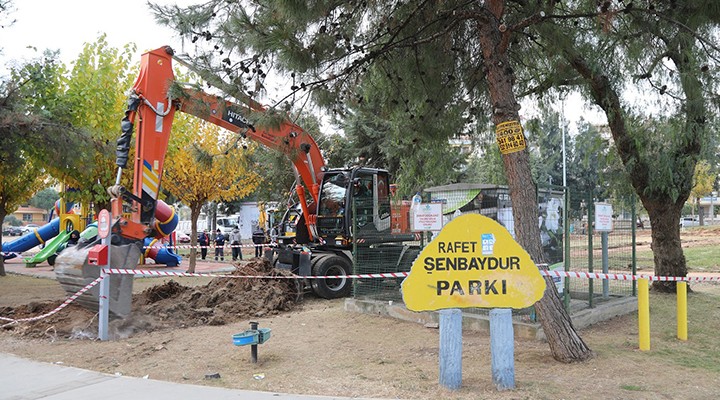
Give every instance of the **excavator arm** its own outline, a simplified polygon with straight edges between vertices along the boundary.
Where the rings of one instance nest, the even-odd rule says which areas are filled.
[[[175,82],[172,68],[173,50],[167,46],[142,54],[140,73],[130,95],[126,112],[121,125],[122,133],[117,142],[116,159],[118,170],[116,185],[108,190],[113,198],[122,198],[135,204],[131,220],[116,225],[122,236],[132,239],[141,239],[148,235],[155,211],[174,114],[178,110],[195,116],[260,143],[267,147],[283,153],[292,161],[298,184],[296,188],[311,238],[317,236],[314,224],[314,210],[310,210],[301,181],[308,188],[313,202],[317,205],[320,185],[326,165],[318,146],[314,139],[300,127],[285,118],[275,126],[254,126],[244,116],[253,113],[268,113],[267,109],[253,100],[245,99],[242,106],[192,88],[182,87],[175,96],[170,96]],[[134,186],[131,194],[119,185],[122,169],[126,168],[129,157],[133,132],[137,123],[138,127],[135,141]],[[113,215],[120,221],[121,210],[119,204],[113,208]]]

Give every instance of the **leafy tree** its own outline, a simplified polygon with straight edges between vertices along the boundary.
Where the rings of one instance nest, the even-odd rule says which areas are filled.
[[[501,185],[507,185],[507,180],[504,173],[502,162],[502,156],[494,139],[490,140],[483,140],[479,146],[480,155],[473,155],[469,157],[468,165],[464,175],[463,181],[477,183]]]
[[[49,144],[53,144],[55,137],[44,141],[43,128],[53,131],[56,125],[37,115],[30,112],[25,91],[31,79],[21,79],[17,74],[13,74],[8,80],[0,83],[0,226],[4,221],[6,216],[16,210],[18,206],[25,202],[38,190],[42,187],[46,176],[40,166],[31,156]],[[0,276],[5,276],[4,263],[0,259]]]
[[[23,222],[14,215],[10,214],[5,217],[5,222],[6,222],[11,226],[21,226]]]
[[[6,161],[0,162],[0,226],[4,223],[6,216],[14,211],[31,196],[36,191],[40,189],[44,183],[44,176],[38,168],[34,167],[30,160],[25,159],[23,163],[19,165]],[[4,257],[0,257],[0,276],[5,276],[4,261]],[[2,245],[2,241],[0,237],[0,248]]]
[[[560,118],[558,113],[545,111],[541,116],[530,120],[526,123],[527,137],[530,149],[531,165],[534,180],[539,183],[542,182],[552,185],[562,185],[563,177],[562,129],[568,129],[565,127],[561,127]],[[570,146],[566,146],[566,151],[568,150]]]
[[[254,191],[261,182],[260,176],[249,168],[248,156],[249,148],[246,153],[230,150],[231,137],[218,127],[187,115],[178,115],[173,126],[173,135],[170,143],[162,185],[191,209],[191,251],[188,272],[195,272],[197,237],[197,220],[203,206],[208,202],[229,201],[246,196]]]
[[[219,87],[235,97],[244,89],[252,96],[268,73],[268,62],[281,71],[294,74],[290,89],[296,94],[311,92],[316,102],[341,117],[352,107],[373,100],[371,106],[382,107],[375,113],[391,123],[408,152],[400,164],[408,185],[412,185],[411,176],[425,171],[420,166],[436,166],[432,150],[443,148],[450,136],[468,131],[475,134],[482,114],[490,114],[495,126],[508,122],[519,125],[519,105],[515,93],[515,66],[509,52],[511,39],[532,43],[522,31],[540,16],[539,4],[499,0],[430,2],[415,0],[394,3],[358,1],[334,2],[280,2],[259,0],[239,3],[212,0],[189,8],[155,6],[159,20],[172,26],[194,43],[202,39],[213,42],[214,48],[198,57],[216,77]],[[539,229],[536,191],[531,172],[529,151],[520,148],[515,152],[501,155],[511,195],[517,239],[539,265],[544,263]],[[550,279],[548,290],[537,306],[554,358],[566,362],[588,359],[593,353],[576,333]]]
[[[60,198],[59,194],[55,189],[51,188],[46,188],[37,192],[30,200],[30,205],[41,209],[48,210],[54,207],[55,202]]]
[[[690,196],[699,210],[703,210],[700,207],[700,199],[705,196],[712,193],[716,177],[715,173],[712,169],[708,161],[702,160],[696,164],[693,179],[693,185]],[[700,225],[704,225],[704,214],[699,211]]]
[[[126,88],[130,87],[135,76],[132,60],[135,50],[135,45],[127,45],[122,49],[113,48],[107,43],[105,35],[101,35],[95,43],[87,43],[75,61],[71,72],[66,81],[67,88],[63,94],[64,100],[69,105],[67,117],[72,126],[85,128],[92,136],[92,140],[87,146],[93,160],[91,168],[74,168],[56,177],[78,188],[77,196],[79,200],[95,202],[98,209],[107,208],[109,199],[105,189],[114,183],[117,171],[114,154],[114,143],[119,134],[119,121],[126,108]],[[77,170],[85,170],[82,175],[76,174]],[[125,174],[125,179],[129,179],[133,174]]]
[[[58,136],[55,148],[41,148],[34,154],[51,176],[78,190],[63,194],[73,201],[94,202],[99,209],[108,207],[109,198],[105,189],[113,184],[117,170],[114,161],[114,143],[119,131],[119,121],[125,110],[125,88],[130,87],[134,76],[130,67],[130,60],[134,53],[134,46],[130,45],[121,50],[109,46],[103,34],[95,43],[87,43],[69,71],[61,64],[31,66],[21,71],[21,76],[32,78],[27,90],[29,101],[33,110],[58,124],[65,125],[70,132]],[[125,179],[130,179],[131,174],[125,174]]]
[[[570,4],[573,15],[596,15],[596,19],[579,18],[553,19],[552,23],[532,26],[548,69],[544,72],[545,85],[581,83],[588,97],[603,109],[620,159],[634,189],[648,213],[651,221],[656,274],[666,276],[685,276],[688,272],[679,235],[679,220],[682,209],[690,193],[695,165],[709,140],[707,126],[711,116],[710,107],[718,108],[713,94],[717,89],[717,81],[709,66],[720,56],[714,37],[720,17],[720,7],[715,3],[696,2],[636,3],[584,1]],[[643,97],[644,110],[634,109],[622,95],[622,86],[631,84]],[[653,288],[663,291],[675,291],[675,282],[653,282]],[[650,105],[659,110],[660,116],[643,117]]]

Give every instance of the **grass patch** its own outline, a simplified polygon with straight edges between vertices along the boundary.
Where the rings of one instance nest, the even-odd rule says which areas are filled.
[[[651,330],[651,347],[650,356],[661,358],[665,362],[690,368],[695,368],[712,372],[720,373],[720,342],[717,334],[720,330],[720,286],[708,284],[692,285],[694,292],[688,295],[688,340],[684,342],[677,339],[676,296],[672,294],[651,293],[650,300]]]
[[[720,272],[720,250],[719,246],[710,245],[706,246],[687,247],[682,250],[686,258],[687,267],[689,272]],[[653,265],[653,255],[652,251],[643,250],[636,253],[637,260],[647,260],[646,264],[651,268]]]
[[[720,271],[720,249],[716,246],[704,246],[702,247],[691,247],[683,249],[689,271],[694,272],[709,272]]]

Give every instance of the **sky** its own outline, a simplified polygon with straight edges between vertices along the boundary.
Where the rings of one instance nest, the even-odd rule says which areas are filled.
[[[11,60],[31,59],[40,55],[46,49],[60,50],[61,60],[67,64],[76,58],[82,49],[84,43],[93,42],[103,33],[107,33],[107,40],[111,46],[120,48],[133,41],[138,47],[137,62],[142,52],[161,47],[168,44],[179,49],[181,44],[179,37],[170,29],[156,24],[145,0],[114,0],[110,1],[74,0],[14,0],[15,11],[9,16],[17,21],[10,26],[0,30],[0,41],[2,49],[0,56],[0,64],[4,69]],[[194,2],[189,0],[157,0],[153,3],[186,5]],[[30,50],[28,46],[36,47],[37,51]]]
[[[101,34],[106,33],[109,45],[119,48],[132,41],[137,47],[136,62],[140,63],[140,55],[144,52],[170,44],[175,49],[177,54],[184,53],[181,40],[171,29],[156,24],[145,0],[14,0],[15,11],[9,15],[17,21],[13,25],[0,29],[0,76],[5,75],[8,66],[21,60],[27,60],[40,56],[45,49],[60,50],[60,58],[68,67],[81,51],[84,43],[94,42]],[[595,123],[605,123],[604,116],[585,107],[585,102],[577,95],[571,95],[564,103],[565,118],[569,123],[571,132],[575,130],[575,126],[581,117]],[[158,4],[176,4],[184,6],[198,3],[202,0],[152,0]],[[523,104],[523,108],[520,112],[524,118],[532,117],[535,112],[531,104]],[[273,98],[282,97],[283,93],[270,93],[273,85],[268,87],[268,97]],[[38,51],[27,48],[33,45]]]

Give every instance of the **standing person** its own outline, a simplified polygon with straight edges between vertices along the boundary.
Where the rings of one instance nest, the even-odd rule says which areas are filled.
[[[271,230],[270,233],[270,243],[275,244],[277,243],[278,233],[279,232],[278,225],[274,225]]]
[[[241,243],[241,235],[238,227],[236,225],[229,235],[229,239],[231,246],[232,257],[233,261],[237,261],[237,259],[242,260],[242,253],[240,245]]]
[[[198,243],[200,247],[201,253],[201,259],[205,261],[207,254],[207,250],[209,243],[209,236],[207,231],[206,229],[199,235],[198,239]]]
[[[223,235],[220,229],[217,229],[216,233],[215,244],[215,261],[217,261],[219,256],[220,257],[220,261],[224,261],[224,247],[223,249],[226,239],[224,235]]]
[[[262,244],[264,244],[266,240],[264,231],[261,226],[256,226],[256,227],[252,234],[252,239],[255,246],[255,257],[262,257],[263,248]]]

